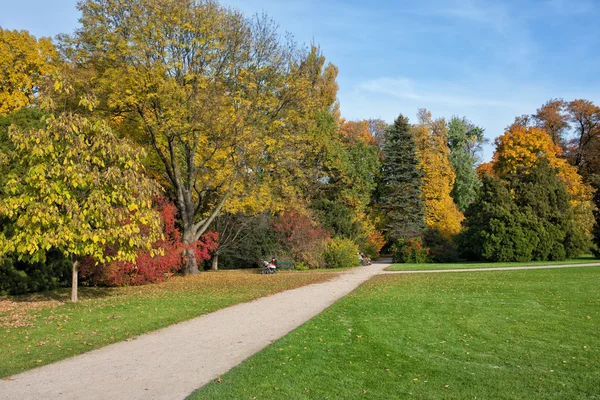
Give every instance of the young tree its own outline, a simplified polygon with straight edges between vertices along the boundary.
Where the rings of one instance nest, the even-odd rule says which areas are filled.
[[[419,163],[416,152],[416,144],[414,140],[408,118],[400,115],[386,132],[385,151],[386,157],[383,164],[383,175],[381,193],[380,206],[385,216],[385,233],[390,241],[414,237],[420,235],[425,228],[425,205],[423,200],[422,183],[423,172],[418,168]]]
[[[58,71],[58,54],[50,38],[42,38],[38,40],[26,31],[16,31],[5,30],[0,27],[0,115],[10,113],[33,103],[39,90]]]
[[[0,254],[14,253],[33,261],[43,260],[50,249],[57,249],[72,261],[72,301],[77,302],[77,287],[78,267],[82,258],[88,256],[100,261],[123,260],[134,261],[138,247],[148,249],[160,236],[160,218],[152,208],[151,200],[157,193],[155,184],[143,175],[139,151],[116,137],[104,122],[93,122],[75,115],[64,115],[55,119],[49,118],[44,129],[21,130],[12,128],[8,135],[17,150],[14,161],[19,160],[23,166],[23,173],[12,173],[7,182],[7,189],[0,201],[0,217],[7,217],[14,225],[14,231],[0,233]]]
[[[427,228],[437,230],[444,236],[449,238],[459,233],[461,228],[461,222],[464,218],[463,214],[459,211],[451,196],[451,192],[456,176],[449,159],[450,150],[447,144],[448,140],[448,130],[444,119],[432,120],[431,113],[422,108],[418,113],[419,121],[412,129],[416,147],[416,152],[419,162],[418,167],[423,173],[421,188],[425,205],[425,221]]]
[[[477,191],[481,185],[479,178],[476,171],[476,164],[478,160],[478,154],[481,149],[481,145],[484,141],[483,133],[483,129],[475,126],[464,118],[453,117],[448,124],[448,146],[450,150],[449,159],[455,172],[456,176],[451,194],[456,204],[461,212],[465,212],[467,208],[475,199],[477,195]]]
[[[221,6],[216,1],[164,0],[86,0],[79,3],[82,27],[75,36],[65,41],[65,55],[82,70],[97,71],[92,94],[100,100],[100,108],[113,117],[131,119],[142,129],[137,134],[138,140],[151,146],[181,217],[184,245],[198,240],[221,210],[236,212],[243,208],[242,201],[279,200],[279,209],[294,195],[299,159],[309,150],[306,132],[311,131],[315,111],[337,86],[320,84],[324,81],[335,81],[336,67],[321,69],[320,58],[315,48],[307,54],[298,50],[291,42],[282,40],[271,20],[258,17],[249,22],[241,13]],[[198,273],[198,266],[190,255],[184,273]],[[236,207],[229,207],[230,202],[237,202]]]

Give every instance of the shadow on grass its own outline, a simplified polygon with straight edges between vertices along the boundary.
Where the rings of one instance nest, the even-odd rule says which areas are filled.
[[[70,302],[71,296],[71,288],[60,288],[54,290],[20,295],[0,297],[0,301],[4,299],[19,303],[35,302],[56,301],[65,303]],[[119,288],[101,287],[79,287],[78,292],[78,297],[81,299],[99,299],[112,296],[117,292]]]

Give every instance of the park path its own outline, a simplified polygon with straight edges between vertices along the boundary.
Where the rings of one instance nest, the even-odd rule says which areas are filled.
[[[0,380],[0,399],[133,399],[184,399],[196,389],[217,378],[236,365],[313,317],[373,276],[380,274],[403,274],[493,271],[600,266],[600,264],[586,264],[551,266],[485,268],[462,270],[383,271],[389,266],[389,262],[379,262],[369,266],[352,269],[327,282],[309,285],[227,308],[138,337],[134,340],[117,343],[65,360]]]
[[[327,282],[309,285],[227,308],[138,337],[134,340],[116,343],[78,356],[0,380],[0,400],[34,399],[184,399],[196,389],[217,378],[236,365],[313,317],[373,276],[381,273],[390,263],[380,262],[369,266],[352,269]],[[265,275],[265,285],[269,277]]]

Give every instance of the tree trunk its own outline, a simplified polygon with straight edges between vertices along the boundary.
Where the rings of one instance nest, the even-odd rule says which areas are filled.
[[[74,303],[78,302],[78,273],[79,261],[74,261],[72,265],[72,286],[71,301]]]
[[[182,271],[184,275],[196,274],[200,273],[194,251],[189,248],[187,248],[183,251],[183,255],[185,259],[185,263]]]
[[[219,253],[217,252],[215,252],[212,259],[211,270],[216,271],[218,271],[218,261]]]

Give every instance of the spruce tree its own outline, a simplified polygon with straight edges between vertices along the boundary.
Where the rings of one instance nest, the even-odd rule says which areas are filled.
[[[405,239],[419,236],[425,229],[424,213],[425,215],[424,203],[421,190],[423,173],[418,168],[418,161],[415,149],[416,145],[412,136],[408,118],[400,115],[385,133],[385,158],[383,168],[381,207],[386,217],[385,232],[389,241],[394,242],[399,239]]]

